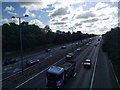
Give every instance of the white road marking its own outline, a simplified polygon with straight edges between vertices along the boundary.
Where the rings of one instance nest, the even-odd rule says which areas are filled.
[[[13,73],[20,71],[21,71],[21,68],[18,68],[14,69]]]
[[[77,73],[75,73],[73,77],[75,77]]]
[[[52,55],[50,55],[44,59],[49,59],[47,58],[52,57]]]
[[[114,70],[112,63],[110,62],[114,75],[117,82],[119,89],[120,87],[120,85],[117,77]]]
[[[95,60],[95,64],[92,76],[90,87],[90,90],[92,90],[93,82],[95,74],[96,66],[97,62],[98,52]],[[99,52],[99,49],[98,50]]]
[[[7,67],[3,69],[5,71],[12,68],[11,66]]]

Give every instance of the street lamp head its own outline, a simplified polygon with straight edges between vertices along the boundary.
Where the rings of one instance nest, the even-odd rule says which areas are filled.
[[[28,17],[28,15],[25,15],[25,17]]]
[[[10,17],[13,18],[15,18],[15,16]]]

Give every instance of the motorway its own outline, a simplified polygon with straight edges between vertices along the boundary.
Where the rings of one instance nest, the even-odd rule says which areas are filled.
[[[86,43],[90,41],[88,40],[86,40],[84,44],[79,47],[81,47],[81,51],[77,51],[76,48],[79,48],[74,45],[74,51],[71,52],[75,54],[74,55],[73,60],[76,61],[75,73],[73,77],[72,77],[68,80],[62,85],[62,88],[91,88],[89,89],[96,88],[114,88],[113,85],[113,79],[111,77],[107,59],[102,50],[101,47],[102,44],[101,43],[102,40],[100,41],[99,42],[96,36],[96,39],[92,40],[88,47],[87,45],[86,47]],[[15,89],[22,88],[37,88],[35,89],[42,88],[46,88],[46,73],[49,67],[48,67],[46,68],[45,68],[40,72],[29,78],[21,83],[17,85],[12,85],[14,86],[10,88],[17,88]],[[87,58],[91,60],[92,64],[92,67],[90,69],[86,69],[83,67],[83,63]],[[57,54],[64,52],[64,50],[60,50],[60,47],[58,47],[54,49],[56,50],[51,49],[53,50],[49,53],[48,54],[53,56],[53,55],[57,56]],[[62,56],[61,59],[57,60],[58,61],[54,63],[50,66],[55,65],[60,65],[64,63],[66,54],[63,58]],[[71,48],[71,44],[67,44],[69,45],[66,45],[66,49],[70,49]],[[96,46],[94,45],[98,42],[100,43]],[[44,58],[43,60],[45,60]],[[9,88],[8,86],[7,88]],[[47,53],[46,54],[47,56]]]
[[[93,46],[98,42],[97,39],[93,40],[92,43],[88,46],[84,45],[80,48],[82,48],[82,51],[79,52],[75,50],[73,51],[74,55],[75,55],[73,59],[78,63],[75,64],[77,64],[76,66],[75,75],[66,82],[64,84],[62,87],[63,88],[113,88],[112,84],[112,80],[110,76],[108,65],[108,61],[107,63],[106,58],[103,53],[101,49],[101,42],[97,47]],[[30,78],[24,82],[16,86],[16,88],[46,88],[46,72],[48,68],[45,69],[36,75],[31,78]],[[91,69],[88,69],[90,70],[84,68],[82,62],[87,58],[88,58],[92,61],[92,65]],[[57,62],[52,65],[59,65],[63,63],[65,59],[65,57],[64,57]]]
[[[52,57],[56,57],[57,55],[67,51],[71,49],[71,48],[73,44],[73,48],[76,48],[75,43],[77,42],[72,43],[74,44],[69,43],[71,44],[66,44],[64,45],[68,48],[64,49],[61,50],[61,46],[55,47],[56,48],[51,48],[51,51],[49,52],[42,51],[38,53],[32,54],[24,57],[23,60],[23,67],[25,71],[28,67],[29,68],[26,64],[26,61],[32,58],[37,59],[39,59],[41,61],[38,63],[42,62],[42,61]],[[18,61],[16,63],[5,66],[2,67],[2,78],[5,79],[8,77],[9,77],[16,74],[17,72],[18,74],[21,70],[21,62],[20,58],[16,58]],[[88,40],[87,39],[82,41],[84,42],[81,44],[80,42],[80,46],[81,46],[87,42]]]
[[[29,58],[39,59],[41,63],[44,59],[45,60],[51,57],[54,57],[58,54],[66,51],[70,49],[72,45],[72,44],[67,44],[65,45],[67,48],[63,50],[61,50],[61,46],[53,48],[52,47],[50,52],[41,51],[41,52],[30,55],[27,56],[23,58],[23,68],[25,69],[29,68],[26,64],[26,60],[31,59]],[[5,66],[3,66],[2,71],[2,78],[4,79],[10,76],[11,75],[15,74],[21,71],[21,63],[20,58],[17,58],[18,61],[16,63]],[[72,43],[74,44],[76,43]],[[74,46],[75,48],[75,45]]]

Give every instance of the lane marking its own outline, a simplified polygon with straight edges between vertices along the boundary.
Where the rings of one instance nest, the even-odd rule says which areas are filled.
[[[92,90],[93,82],[95,74],[96,67],[98,55],[98,51],[97,54],[95,61],[95,64],[92,76],[90,87],[90,90]],[[97,50],[99,51],[99,47]]]
[[[21,71],[21,68],[17,68],[13,70],[13,73],[20,71]]]
[[[11,66],[7,67],[2,70],[4,71],[8,70],[12,68]]]
[[[119,89],[120,87],[120,85],[117,77],[114,70],[112,63],[110,62],[114,75],[117,82]]]
[[[77,73],[75,73],[73,77],[75,77]]]
[[[39,73],[30,78],[16,87],[14,88],[18,88],[28,82],[34,78],[48,69],[49,67],[43,70]]]
[[[52,57],[52,55],[50,55],[44,59],[49,59],[47,58]]]

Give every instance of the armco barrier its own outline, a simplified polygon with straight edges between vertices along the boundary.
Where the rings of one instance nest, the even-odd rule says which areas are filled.
[[[59,58],[60,60],[62,56],[63,57],[69,52],[73,50],[72,49],[68,50],[60,54],[57,54],[56,56],[48,58],[48,59],[42,61],[44,62],[40,62],[39,64],[34,65],[30,67],[25,70],[24,70],[23,74],[20,72],[7,78],[2,81],[2,87],[5,88],[13,88],[17,85],[18,85],[29,78],[36,74],[44,69],[48,67],[52,64],[59,60]],[[77,48],[76,46],[75,48]]]

